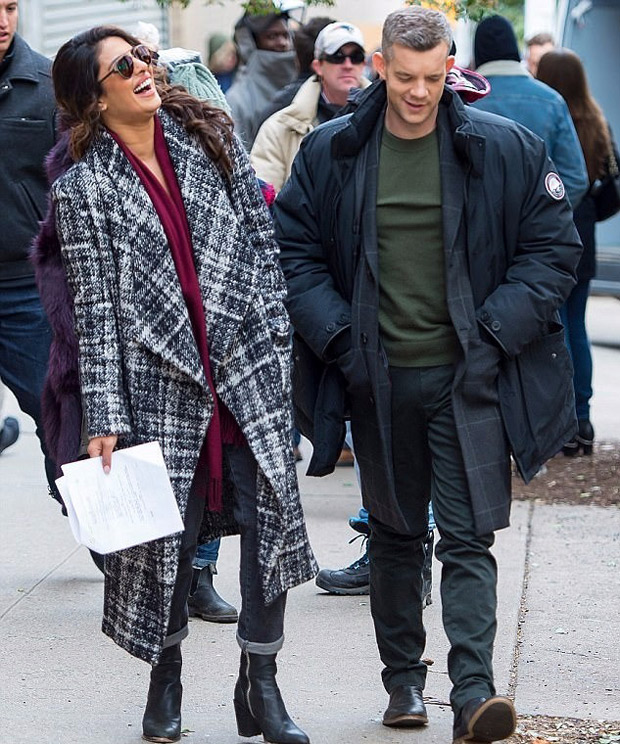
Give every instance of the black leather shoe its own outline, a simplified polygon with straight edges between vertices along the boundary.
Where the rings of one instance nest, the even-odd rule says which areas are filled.
[[[421,688],[409,685],[399,685],[390,692],[390,699],[389,704],[383,716],[383,725],[391,727],[400,727],[404,728],[424,726],[428,723],[428,719]]]
[[[277,670],[275,654],[261,655],[242,652],[239,675],[234,692],[234,705],[239,736],[251,737],[262,733],[265,742],[272,744],[311,744],[308,736],[296,725],[287,712],[275,679]]]
[[[453,744],[485,744],[506,739],[512,735],[516,728],[516,714],[512,701],[505,697],[495,696],[487,699],[482,697],[470,699],[456,715],[453,731]]]
[[[147,703],[143,719],[143,740],[165,744],[181,740],[181,710],[182,688],[180,676],[182,660],[180,644],[163,649],[159,664],[152,668]]]
[[[236,608],[224,600],[217,592],[213,584],[213,574],[217,573],[214,564],[209,564],[202,569],[194,568],[193,573],[191,592],[188,598],[188,609],[190,617],[201,617],[204,621],[219,623],[234,623],[238,621],[238,614]]]

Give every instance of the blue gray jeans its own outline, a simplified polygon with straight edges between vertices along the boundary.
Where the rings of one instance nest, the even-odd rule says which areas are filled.
[[[45,459],[45,472],[53,496],[57,492],[55,484],[56,470],[55,463],[48,456],[44,441],[41,419],[41,396],[48,365],[49,350],[51,341],[51,332],[34,280],[25,279],[21,287],[10,284],[0,286],[0,379],[13,392],[22,411],[34,419],[36,430]]]
[[[256,504],[256,485],[257,465],[249,446],[245,443],[242,447],[224,446],[224,457],[234,485],[234,517],[240,529],[240,572],[241,609],[238,622],[237,639],[240,646],[244,651],[265,655],[278,652],[283,644],[283,630],[286,593],[282,594],[268,606],[264,602],[261,578],[261,569],[258,559],[258,538]],[[173,595],[170,624],[165,645],[169,646],[182,640],[188,633],[187,625],[188,621],[187,600],[190,590],[193,559],[196,552],[196,544],[205,506],[204,499],[192,487],[185,515],[185,530],[182,538],[177,579]]]

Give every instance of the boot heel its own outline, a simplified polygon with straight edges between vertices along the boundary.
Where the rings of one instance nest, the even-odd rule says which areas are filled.
[[[261,730],[250,712],[245,705],[237,700],[233,700],[239,736],[250,737],[260,734]]]
[[[582,443],[581,447],[582,445],[583,454],[587,456],[591,456],[592,454],[593,448],[593,444],[588,444]]]

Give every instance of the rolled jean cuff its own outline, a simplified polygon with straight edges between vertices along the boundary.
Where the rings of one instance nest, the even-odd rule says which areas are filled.
[[[175,645],[179,644],[183,640],[189,635],[189,628],[187,624],[184,627],[174,633],[169,635],[164,639],[163,648],[168,648]]]
[[[268,643],[254,642],[245,640],[237,633],[236,635],[237,641],[242,651],[245,652],[260,655],[270,655],[277,654],[281,649],[284,643],[284,634],[278,639],[272,642]]]

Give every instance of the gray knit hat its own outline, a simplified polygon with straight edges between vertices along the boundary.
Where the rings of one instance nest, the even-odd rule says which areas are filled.
[[[182,86],[192,95],[199,99],[206,101],[230,114],[231,110],[221,89],[216,79],[209,69],[201,63],[188,63],[177,65],[170,73],[170,80],[172,84],[177,84]]]

